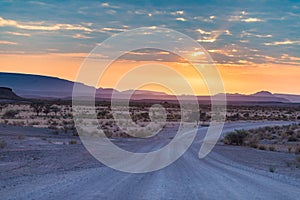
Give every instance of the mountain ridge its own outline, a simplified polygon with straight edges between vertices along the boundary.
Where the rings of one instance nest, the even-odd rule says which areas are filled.
[[[96,91],[96,98],[101,99],[110,99],[114,92],[118,97],[123,98],[127,98],[129,94],[133,94],[132,98],[137,100],[148,99],[171,100],[177,100],[177,97],[163,92],[150,91],[146,90],[131,90],[119,91],[112,88],[95,88],[84,84],[71,81],[55,77],[39,75],[16,73],[12,73],[0,72],[0,87],[6,87],[11,88],[20,96],[26,98],[53,98],[62,99],[71,98],[74,84],[79,84],[80,88],[84,91]],[[300,103],[300,95],[272,93],[268,91],[260,91],[253,94],[248,95],[236,93],[232,94],[226,92],[227,101],[238,101],[245,102],[243,101],[256,102],[265,102]],[[206,101],[210,101],[211,96],[197,96],[198,100]],[[191,99],[192,95],[180,95],[181,98],[187,100]],[[223,94],[218,94],[213,96],[218,100],[218,96]]]

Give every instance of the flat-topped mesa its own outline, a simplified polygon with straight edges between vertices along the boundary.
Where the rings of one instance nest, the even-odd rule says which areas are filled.
[[[12,89],[7,87],[0,87],[0,90],[1,92],[4,91],[2,92],[7,91],[8,92],[12,92]]]
[[[0,87],[0,99],[16,100],[18,100],[22,99],[21,97],[15,94],[11,88],[7,87]]]

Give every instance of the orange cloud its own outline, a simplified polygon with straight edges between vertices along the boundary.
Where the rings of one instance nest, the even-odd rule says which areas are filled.
[[[0,44],[7,45],[18,45],[18,43],[16,42],[9,41],[5,41],[2,40],[1,39]]]

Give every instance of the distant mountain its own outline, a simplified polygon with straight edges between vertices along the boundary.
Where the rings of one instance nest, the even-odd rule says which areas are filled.
[[[300,101],[300,95],[283,94],[279,94],[275,93],[274,96],[281,98],[287,99],[289,101],[293,103],[299,103]]]
[[[252,96],[263,97],[274,97],[272,93],[268,91],[262,91],[252,94]]]
[[[0,87],[0,99],[1,101],[6,100],[21,100],[24,99],[14,93],[11,88],[5,87]]]
[[[257,102],[278,102],[287,103],[290,101],[284,98],[278,97],[269,92],[265,91],[261,91],[250,95],[246,95],[236,94],[235,95],[227,94],[227,100],[230,101],[240,101]]]
[[[74,82],[66,80],[53,77],[44,76],[27,74],[9,73],[0,73],[0,86],[12,88],[19,95],[23,97],[32,98],[46,97],[57,98],[63,98],[72,96],[72,93]],[[82,84],[82,87],[87,89],[91,87],[89,87]]]
[[[58,78],[36,75],[25,74],[9,73],[0,73],[0,87],[5,87],[12,88],[19,96],[27,98],[50,98],[71,99],[73,90],[74,82]],[[162,92],[158,92],[141,90],[135,90],[137,91],[129,90],[120,92],[114,89],[108,88],[100,88],[96,89],[81,83],[76,83],[80,86],[82,93],[79,94],[83,98],[91,91],[96,92],[96,100],[106,100],[111,99],[113,93],[115,95],[119,98],[123,99],[128,97],[128,95],[132,95],[131,98],[137,100],[177,100],[176,96],[167,94]],[[250,95],[237,94],[226,94],[227,100],[229,102],[272,102],[287,103],[291,102],[296,103],[296,102],[300,103],[300,95],[278,94],[273,94],[267,91],[261,91]],[[199,101],[205,101],[209,102],[211,98],[210,96],[197,96]],[[186,100],[192,100],[192,95],[181,95],[180,98]],[[213,99],[218,100],[221,94],[216,94]]]

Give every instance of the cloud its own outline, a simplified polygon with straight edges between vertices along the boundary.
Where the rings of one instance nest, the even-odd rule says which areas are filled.
[[[249,40],[241,40],[238,42],[245,43],[249,43]]]
[[[300,45],[300,40],[296,41],[287,40],[283,41],[277,41],[270,43],[263,43],[267,46],[271,46],[284,45],[294,45],[292,44]]]
[[[128,27],[126,26],[122,26],[125,28],[121,28],[107,27],[102,28],[98,31],[103,32],[122,32],[126,31]]]
[[[195,20],[200,20],[198,21],[213,23],[213,21],[214,23],[213,18],[211,18],[212,16],[209,17],[209,18],[205,18],[201,16],[197,16],[192,18]]]
[[[204,37],[203,39],[199,39],[196,41],[201,42],[208,43],[212,43],[216,41],[216,39],[212,38]]]
[[[171,15],[183,15],[184,13],[184,11],[180,10],[179,10],[175,12],[171,12]]]
[[[18,45],[18,43],[10,41],[5,41],[1,40],[0,43],[0,44],[5,45]]]
[[[232,22],[236,22],[239,21],[248,23],[259,22],[264,22],[265,20],[258,18],[247,17],[249,18],[245,17],[250,14],[249,13],[243,12],[239,13],[238,15],[234,15],[229,17],[228,21]]]
[[[243,37],[248,36],[252,36],[260,38],[269,38],[274,37],[270,34],[265,35],[261,34],[256,34],[245,31],[242,31],[241,35],[239,36]]]
[[[197,29],[196,31],[202,34],[209,35],[212,33],[201,29]]]
[[[76,34],[72,36],[72,38],[81,39],[87,39],[92,38],[92,37],[81,34]]]
[[[143,49],[136,51],[132,51],[125,54],[120,57],[119,59],[125,61],[152,61],[171,62],[181,62],[181,58],[177,55],[169,52],[167,51],[163,51],[155,49],[151,49]]]
[[[116,14],[116,11],[111,9],[107,10],[105,13],[112,15]]]
[[[41,6],[52,6],[52,5],[44,2],[36,1],[29,1],[29,3]]]
[[[108,8],[115,8],[116,9],[121,7],[117,6],[114,6],[106,2],[102,3],[101,2],[101,7]]]
[[[210,31],[206,31],[201,29],[196,29],[196,31],[204,35],[210,35],[208,36],[204,36],[200,39],[196,40],[199,42],[212,43],[216,41],[220,36],[221,35],[223,34],[221,33],[225,33],[225,35],[232,35],[230,31],[228,30],[215,30],[208,32]]]
[[[188,21],[184,18],[180,17],[181,18],[176,18],[177,21],[184,21],[182,22]]]
[[[12,32],[5,32],[5,34],[19,36],[23,36],[28,37],[32,35],[27,33],[26,33]]]
[[[291,56],[287,54],[282,54],[281,59],[284,59],[294,61],[299,61],[300,63],[300,57],[297,57]]]
[[[45,25],[45,23],[43,22],[27,22],[27,23],[15,21],[16,20],[3,19],[5,18],[0,17],[0,27],[8,26],[17,28],[21,29],[30,30],[40,30],[47,31],[66,30],[77,30],[90,32],[93,31],[89,28],[85,27],[81,25],[75,24],[57,24]]]
[[[245,18],[247,19],[242,19],[241,21],[249,23],[252,22],[264,22],[264,20],[257,18]]]

